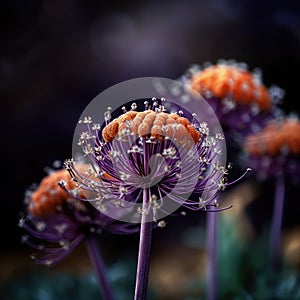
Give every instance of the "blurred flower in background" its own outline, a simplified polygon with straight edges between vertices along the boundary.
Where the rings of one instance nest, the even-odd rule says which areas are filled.
[[[300,173],[299,163],[300,163],[299,157],[300,153],[300,123],[298,119],[290,117],[282,119],[274,120],[260,131],[254,134],[251,134],[246,138],[244,146],[244,159],[246,160],[246,164],[250,164],[256,171],[259,178],[264,179],[280,176],[285,176],[296,183],[299,179]]]
[[[35,191],[26,193],[29,196],[28,211],[20,220],[19,225],[26,230],[29,235],[24,235],[22,240],[34,248],[47,254],[41,258],[38,258],[33,254],[32,258],[38,263],[49,265],[55,264],[67,255],[85,239],[90,235],[97,234],[101,234],[103,230],[113,233],[122,233],[129,234],[138,230],[129,224],[118,222],[102,214],[89,203],[77,200],[66,193],[59,185],[59,183],[67,187],[75,195],[79,193],[76,182],[72,180],[67,170],[62,169],[55,171],[43,179],[41,183]],[[38,244],[36,240],[46,244]],[[86,166],[80,168],[86,170]]]
[[[235,139],[240,142],[244,137],[252,132],[257,132],[263,127],[272,119],[282,114],[277,106],[276,106],[283,97],[283,91],[277,87],[273,87],[268,90],[262,82],[261,73],[258,69],[252,73],[248,71],[246,63],[238,63],[232,60],[230,61],[221,60],[218,64],[207,66],[203,68],[195,66],[187,73],[187,78],[183,77],[184,82],[204,97],[212,107],[219,119],[222,125],[228,141],[231,142]]]
[[[300,121],[296,118],[287,118],[275,120],[264,128],[259,132],[248,136],[245,141],[244,150],[244,163],[252,163],[257,176],[260,180],[275,179],[275,188],[272,220],[271,222],[269,254],[270,265],[273,270],[278,272],[281,268],[282,262],[282,222],[284,215],[286,187],[290,184],[294,184],[299,182],[299,165],[300,143]]]
[[[43,179],[41,183],[36,190],[32,192],[27,191],[28,211],[23,218],[19,221],[19,225],[26,230],[29,235],[24,235],[22,241],[39,251],[46,253],[43,257],[39,257],[35,254],[30,255],[37,263],[44,264],[48,266],[55,264],[69,254],[85,239],[87,251],[97,277],[102,294],[104,300],[114,300],[113,292],[107,277],[107,273],[98,242],[98,236],[105,230],[111,233],[118,233],[127,234],[139,231],[138,229],[130,224],[119,222],[104,215],[94,208],[90,203],[79,200],[75,198],[81,193],[78,188],[78,184],[72,180],[67,170],[55,170],[49,175]],[[81,171],[88,173],[89,167],[83,164],[78,166]],[[68,194],[63,188],[68,189]]]

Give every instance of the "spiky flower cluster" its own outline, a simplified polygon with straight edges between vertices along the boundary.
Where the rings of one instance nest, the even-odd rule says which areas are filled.
[[[179,108],[177,112],[168,112],[165,107],[165,99],[158,100],[154,99],[141,100],[131,104],[131,110],[127,111],[125,107],[120,115],[113,119],[111,107],[105,113],[105,122],[102,126],[95,124],[89,116],[79,122],[85,126],[85,130],[80,134],[79,143],[85,156],[89,157],[92,167],[92,173],[89,177],[79,171],[74,160],[67,160],[65,164],[73,179],[88,198],[99,210],[109,214],[109,209],[134,207],[141,202],[143,190],[147,189],[152,199],[146,212],[149,216],[149,220],[155,220],[160,218],[160,214],[168,214],[171,206],[174,211],[174,202],[176,207],[183,206],[194,210],[205,209],[207,205],[217,205],[219,193],[226,187],[227,168],[221,163],[222,145],[224,137],[221,133],[211,136],[206,123],[199,123],[195,115],[191,115]],[[136,210],[140,213],[145,211],[138,205]],[[138,111],[138,107],[143,107]],[[81,199],[80,194],[77,199]]]
[[[300,157],[300,120],[293,118],[285,118],[287,119],[277,120],[271,123],[258,133],[250,135],[246,138],[244,146],[246,163],[251,163],[251,164],[261,178],[267,178],[285,174],[296,178],[300,175],[299,169]]]
[[[27,198],[28,210],[19,222],[19,225],[27,231],[27,235],[23,235],[23,241],[38,250],[47,254],[41,257],[33,253],[32,257],[37,263],[49,265],[55,264],[69,254],[75,248],[90,234],[99,234],[104,230],[114,233],[129,233],[134,232],[138,229],[129,226],[129,224],[122,224],[102,214],[91,205],[89,203],[80,201],[69,196],[58,184],[67,187],[71,194],[80,194],[77,184],[71,178],[68,172],[64,169],[57,170],[44,178],[36,189],[32,191],[27,191]],[[78,169],[84,172],[89,166],[78,165]]]
[[[246,134],[256,132],[266,125],[268,121],[281,113],[276,104],[280,101],[283,96],[283,91],[279,88],[274,86],[269,89],[262,83],[261,74],[258,70],[252,73],[247,70],[246,64],[240,64],[228,61],[221,61],[223,62],[200,69],[194,68],[194,70],[185,81],[192,89],[200,93],[208,102],[212,107],[219,119],[224,129],[225,134],[230,133],[228,136],[235,134],[237,138],[241,138]]]

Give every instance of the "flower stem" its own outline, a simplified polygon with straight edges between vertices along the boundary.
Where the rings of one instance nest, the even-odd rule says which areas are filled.
[[[270,240],[270,247],[269,251],[270,251],[269,257],[270,261],[270,266],[273,271],[279,271],[281,267],[281,235],[282,221],[284,204],[285,192],[285,187],[284,176],[278,176],[277,179],[276,184],[274,204],[272,219],[271,227]]]
[[[140,237],[138,259],[136,278],[135,294],[134,299],[137,300],[142,300],[146,299],[149,273],[150,257],[151,248],[152,230],[153,225],[152,222],[147,220],[148,216],[146,212],[149,206],[150,197],[151,197],[149,188],[145,188],[143,191],[143,211],[141,221]]]
[[[207,229],[206,227],[207,242],[206,247],[207,245],[208,268],[207,266],[207,300],[215,300],[216,298],[217,281],[216,277],[217,269],[216,271],[217,266],[217,262],[216,245],[217,237],[216,239],[217,229],[217,213],[215,212],[209,212],[208,210],[207,215]]]
[[[102,295],[104,300],[113,300],[114,298],[108,280],[106,276],[105,266],[103,260],[99,247],[98,243],[97,236],[93,234],[92,234],[88,236],[86,244],[87,251],[90,259],[95,271],[98,281],[100,287],[102,291]]]

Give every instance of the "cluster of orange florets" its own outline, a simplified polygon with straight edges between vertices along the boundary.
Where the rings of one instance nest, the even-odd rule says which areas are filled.
[[[114,139],[117,135],[124,136],[124,131],[129,129],[131,134],[137,135],[141,137],[151,137],[155,139],[161,139],[163,136],[171,138],[175,138],[178,142],[191,137],[196,144],[200,140],[201,135],[187,118],[182,117],[174,113],[169,114],[164,112],[156,112],[151,110],[147,110],[142,112],[130,111],[123,114],[111,122],[103,129],[102,134],[105,141],[109,142]],[[128,127],[128,122],[131,122],[130,127]]]
[[[275,155],[279,155],[284,147],[292,154],[296,155],[300,155],[300,123],[298,120],[288,119],[279,123],[274,122],[265,127],[263,130],[258,133],[251,135],[246,139],[245,146],[245,150],[250,154],[256,156],[264,155],[265,154],[273,156]]]
[[[29,210],[32,215],[39,217],[44,217],[50,214],[57,212],[61,208],[63,204],[67,202],[70,197],[59,185],[59,181],[64,181],[68,190],[72,190],[76,188],[76,182],[72,181],[70,175],[68,171],[64,169],[58,170],[45,177],[41,182],[38,187],[32,194],[29,205]],[[77,201],[73,199],[72,202]]]
[[[256,79],[253,74],[243,69],[234,66],[221,64],[219,65],[214,65],[203,70],[194,75],[191,80],[191,88],[203,95],[208,92],[217,98],[222,99],[229,97],[235,101],[236,103],[249,105],[250,104],[255,104],[259,107],[261,111],[268,111],[271,107],[271,98],[267,88]]]

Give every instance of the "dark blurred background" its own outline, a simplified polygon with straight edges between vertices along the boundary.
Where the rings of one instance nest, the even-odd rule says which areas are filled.
[[[107,1],[54,0],[34,1],[11,0],[0,2],[0,97],[2,105],[2,155],[4,166],[2,177],[2,205],[0,221],[1,231],[1,252],[19,251],[20,245],[20,231],[17,226],[20,211],[23,207],[24,191],[34,182],[39,182],[44,175],[44,168],[51,165],[53,161],[70,158],[71,154],[73,132],[77,121],[84,108],[98,93],[119,82],[136,77],[155,76],[175,79],[182,75],[192,63],[202,64],[207,61],[214,63],[219,59],[234,59],[248,64],[250,70],[261,68],[264,82],[268,87],[275,84],[284,89],[286,93],[282,107],[288,112],[300,112],[299,87],[300,49],[300,10],[297,1],[245,0],[240,1],[226,0],[195,1],[191,0],[165,1]],[[268,207],[261,202],[259,212],[254,212],[258,223],[264,219],[264,210]],[[296,223],[296,217],[291,206],[289,221]]]

